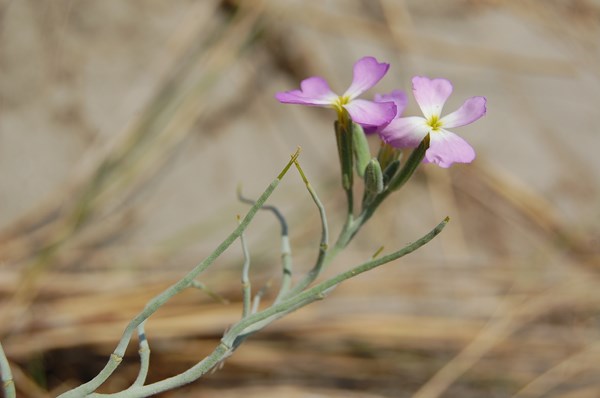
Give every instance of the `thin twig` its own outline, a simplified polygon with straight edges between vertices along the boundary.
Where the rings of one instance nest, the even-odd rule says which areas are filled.
[[[191,287],[201,290],[214,300],[218,301],[223,304],[229,304],[229,300],[220,295],[209,288],[203,283],[199,281],[195,280],[194,279],[191,283]]]
[[[288,225],[286,219],[278,208],[272,205],[265,205],[260,209],[271,211],[275,216],[280,224],[281,230],[281,250],[282,272],[282,278],[280,288],[275,302],[278,302],[287,292],[290,289],[292,276],[292,261],[291,246],[289,240]],[[238,186],[238,199],[242,202],[254,205],[256,201],[243,196],[241,186]],[[260,297],[258,299],[260,302]]]
[[[241,277],[243,300],[243,308],[242,317],[245,318],[250,314],[251,310],[252,293],[251,292],[251,284],[249,276],[250,262],[250,257],[247,245],[245,239],[245,235],[243,232],[240,236],[240,240],[242,248],[243,256],[244,260],[242,268],[242,279]],[[239,215],[238,217],[238,223],[239,221]]]
[[[130,388],[133,387],[143,386],[146,380],[149,368],[150,360],[150,351],[149,344],[146,337],[145,330],[145,322],[143,322],[138,326],[137,331],[139,342],[140,368],[136,379]]]
[[[325,208],[307,178],[298,161],[297,160],[294,164],[299,172],[312,199],[318,209],[320,217],[322,230],[317,261],[313,267],[307,274],[291,291],[288,296],[292,296],[302,291],[312,283],[318,276],[321,272],[325,264],[325,259],[327,258],[329,234],[328,230],[328,226]]]
[[[259,308],[262,297],[264,296],[271,286],[272,282],[270,279],[257,293],[254,297],[251,312],[253,314],[257,312]]]

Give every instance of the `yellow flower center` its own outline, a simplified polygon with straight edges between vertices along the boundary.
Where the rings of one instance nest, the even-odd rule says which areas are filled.
[[[350,97],[346,96],[339,96],[332,105],[332,106],[336,111],[338,115],[338,119],[339,123],[347,128],[349,119],[349,115],[343,106],[350,102]]]
[[[334,109],[340,114],[344,112],[343,106],[349,103],[350,101],[350,97],[348,96],[339,96],[332,105],[333,105]]]
[[[426,123],[431,129],[431,131],[436,132],[440,131],[443,123],[441,121],[437,115],[433,115],[428,119]]]

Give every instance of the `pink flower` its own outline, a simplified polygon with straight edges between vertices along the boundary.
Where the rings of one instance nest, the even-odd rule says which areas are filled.
[[[353,121],[368,129],[374,129],[391,121],[396,114],[396,105],[392,102],[374,102],[356,98],[375,85],[385,74],[389,68],[389,63],[380,63],[373,57],[363,57],[354,64],[352,83],[343,95],[339,95],[333,92],[322,77],[311,77],[302,81],[299,90],[276,93],[276,98],[283,103],[300,104],[312,106],[329,107],[333,108],[341,115],[346,110]]]
[[[486,97],[472,97],[466,100],[459,109],[441,118],[442,109],[453,88],[449,81],[445,79],[430,79],[426,77],[417,76],[412,79],[414,96],[425,117],[413,117],[397,118],[393,120],[379,132],[382,139],[391,145],[398,148],[416,147],[426,135],[430,133],[430,146],[425,155],[424,162],[437,164],[445,169],[455,163],[469,163],[475,159],[475,152],[469,144],[457,135],[446,129],[468,125],[486,114]]]
[[[388,94],[375,94],[374,98],[374,102],[379,103],[389,102],[393,102],[396,106],[396,113],[394,119],[399,118],[402,114],[407,106],[408,100],[407,96],[405,92],[400,90],[394,90]],[[386,123],[375,128],[365,128],[364,131],[368,134],[377,132],[381,132],[387,125]]]

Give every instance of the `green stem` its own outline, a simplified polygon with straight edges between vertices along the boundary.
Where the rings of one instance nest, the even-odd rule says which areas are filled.
[[[145,322],[143,322],[138,326],[137,331],[139,342],[140,368],[136,379],[130,388],[144,385],[146,380],[149,368],[150,358],[150,351],[149,344],[146,337],[145,330]]]
[[[361,221],[361,225],[368,221],[378,207],[391,193],[400,189],[412,176],[421,163],[430,144],[430,136],[428,133],[418,146],[411,153],[404,165],[391,179],[386,189],[374,198],[362,211],[360,217]]]
[[[274,181],[271,183],[251,208],[235,230],[205,259],[180,280],[148,302],[146,306],[127,326],[116,348],[105,366],[96,377],[76,388],[66,392],[59,397],[62,398],[79,398],[90,394],[106,381],[118,366],[122,360],[132,335],[138,326],[147,319],[171,298],[192,285],[195,278],[208,267],[237,239],[247,227],[258,211],[273,192],[278,185],[280,181],[287,172],[299,155],[299,148],[291,159]]]
[[[289,239],[288,226],[287,222],[279,209],[272,205],[264,205],[261,209],[270,211],[273,213],[279,222],[281,227],[281,251],[282,273],[281,285],[275,301],[276,302],[280,301],[287,293],[291,286],[292,278],[292,267],[293,269],[291,248]],[[251,205],[255,205],[255,201],[245,197],[242,195],[241,186],[238,186],[238,199],[243,202]]]
[[[294,307],[298,303],[311,298],[317,299],[329,289],[348,279],[406,255],[418,249],[430,241],[441,232],[448,222],[449,218],[446,218],[427,234],[418,240],[391,254],[371,260],[318,284],[313,287],[285,300],[280,303],[260,312],[243,319],[231,328],[224,336],[222,340],[227,346],[233,346],[236,338],[247,328],[253,324],[286,310],[290,307]]]
[[[87,397],[94,398],[106,397],[117,398],[141,398],[151,396],[162,392],[167,391],[192,382],[208,372],[232,354],[232,350],[221,343],[213,352],[213,353],[188,370],[175,376],[151,384],[130,389],[112,394],[100,394],[98,393],[86,395]]]
[[[244,318],[230,328],[224,335],[221,342],[211,354],[190,369],[176,376],[141,387],[113,394],[92,394],[91,397],[98,397],[109,396],[113,398],[139,398],[173,389],[189,383],[201,377],[232,354],[236,347],[251,334],[282,316],[322,298],[332,289],[344,281],[404,256],[418,249],[430,241],[441,232],[450,219],[446,218],[432,230],[420,239],[393,253],[364,263],[318,284],[313,287],[287,299],[262,311]]]
[[[4,394],[6,398],[16,398],[16,392],[13,378],[9,363],[7,358],[5,354],[1,342],[0,345],[0,372]]]
[[[247,245],[245,239],[245,235],[243,232],[240,236],[240,240],[242,248],[244,261],[242,268],[242,278],[241,282],[242,284],[243,304],[242,317],[245,317],[249,315],[251,311],[251,304],[252,298],[250,276],[249,278],[250,262],[250,257]]]
[[[319,251],[317,259],[314,266],[300,282],[290,291],[286,295],[280,296],[279,295],[275,303],[280,302],[282,298],[292,296],[302,291],[307,287],[318,277],[326,263],[328,251],[329,232],[325,208],[319,198],[316,192],[313,188],[300,165],[296,160],[295,165],[309,193],[319,212],[321,224],[321,240],[319,246]]]

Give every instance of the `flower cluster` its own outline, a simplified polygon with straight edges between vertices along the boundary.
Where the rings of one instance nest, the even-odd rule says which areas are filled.
[[[433,163],[445,168],[455,163],[469,163],[475,159],[475,151],[468,143],[447,129],[470,124],[486,114],[486,98],[478,96],[467,99],[459,109],[442,117],[442,110],[453,89],[452,84],[445,79],[417,76],[412,79],[414,97],[424,116],[401,117],[407,103],[407,96],[402,91],[396,90],[388,94],[376,94],[373,102],[357,98],[381,80],[389,68],[389,64],[378,62],[374,57],[363,57],[354,64],[353,79],[349,88],[341,95],[334,93],[322,77],[311,77],[302,81],[299,90],[276,93],[276,97],[280,102],[334,108],[342,121],[347,112],[352,121],[362,126],[366,133],[377,133],[383,142],[397,148],[415,148],[429,134],[429,147],[425,153],[424,162]]]

